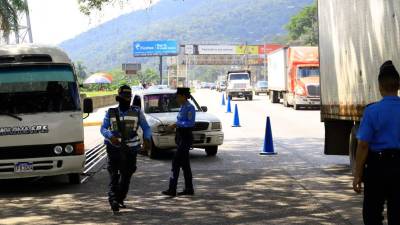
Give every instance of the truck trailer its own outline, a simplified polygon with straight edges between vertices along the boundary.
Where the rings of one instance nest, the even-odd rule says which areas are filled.
[[[318,47],[285,47],[275,51],[268,55],[269,68],[268,73],[268,83],[270,94],[270,99],[272,103],[279,103],[282,98],[285,107],[292,106],[296,111],[301,107],[320,107],[320,101],[319,68]]]
[[[355,136],[366,105],[376,102],[381,99],[378,83],[378,75],[381,64],[387,60],[392,60],[396,67],[400,69],[400,0],[330,0],[328,1],[318,1],[319,25],[319,33],[320,41],[319,45],[321,76],[321,119],[325,126],[325,155],[349,155],[351,164],[354,165],[357,143]]]

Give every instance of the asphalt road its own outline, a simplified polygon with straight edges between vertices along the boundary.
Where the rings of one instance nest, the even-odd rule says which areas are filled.
[[[104,169],[81,185],[75,186],[68,185],[65,176],[39,179],[0,181],[0,224],[193,224],[362,224],[361,215],[362,197],[353,193],[351,186],[351,176],[347,157],[323,156],[323,144],[324,130],[317,110],[308,110],[296,111],[278,104],[273,105],[267,101],[267,96],[257,96],[254,101],[233,100],[231,104],[238,104],[241,128],[232,128],[233,113],[225,113],[226,108],[221,105],[221,93],[207,90],[197,90],[195,96],[200,104],[208,106],[209,112],[219,117],[222,121],[225,134],[225,141],[216,157],[207,157],[203,150],[192,150],[191,158],[196,194],[192,197],[166,198],[159,193],[167,188],[172,152],[166,152],[156,161],[139,155],[137,172],[134,176],[127,201],[129,208],[117,217],[111,215],[106,196],[108,174]],[[270,115],[275,149],[279,153],[274,156],[259,156],[264,140],[266,117]],[[86,127],[85,132],[85,141],[87,146],[94,146],[101,141],[98,127]],[[100,110],[88,119],[92,121],[101,119],[105,110]]]

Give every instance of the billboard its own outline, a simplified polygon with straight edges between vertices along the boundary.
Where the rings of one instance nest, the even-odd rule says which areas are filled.
[[[212,45],[198,45],[198,54],[203,55],[246,55],[244,54],[251,55],[262,55],[266,53],[267,54],[275,50],[283,47],[282,45],[276,44],[268,44],[266,45]]]
[[[160,56],[174,56],[178,55],[179,51],[179,46],[177,41],[173,40],[162,40],[160,41],[138,41],[133,43],[133,53],[134,57],[141,57]]]

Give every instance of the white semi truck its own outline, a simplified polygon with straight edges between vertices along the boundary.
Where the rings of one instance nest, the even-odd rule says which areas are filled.
[[[321,86],[321,96],[322,100],[321,117],[325,125],[325,154],[332,155],[349,155],[352,163],[356,154],[357,142],[355,137],[365,106],[381,99],[377,80],[380,66],[385,60],[392,60],[397,68],[400,69],[400,0],[333,0],[325,1],[318,1],[319,19]]]
[[[70,183],[80,184],[80,175],[83,171],[85,160],[85,154],[83,130],[83,112],[90,113],[93,109],[93,104],[90,99],[85,99],[82,110],[77,78],[73,65],[68,57],[64,52],[57,48],[33,45],[11,45],[7,46],[0,46],[0,179],[35,177],[68,174]]]

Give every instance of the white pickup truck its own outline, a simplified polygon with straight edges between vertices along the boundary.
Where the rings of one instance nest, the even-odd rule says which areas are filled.
[[[176,101],[176,90],[168,89],[161,89],[159,90],[147,90],[140,94],[141,100],[141,106],[148,122],[152,130],[152,147],[148,154],[151,158],[156,157],[159,152],[176,148],[175,139],[175,132],[170,132],[165,128],[170,124],[176,123],[178,113],[180,108]],[[224,136],[222,129],[221,121],[217,117],[207,113],[207,107],[200,107],[194,98],[190,100],[197,110],[194,131],[193,130],[194,141],[193,148],[205,149],[206,154],[209,156],[215,156],[218,150],[218,146],[223,144]]]

